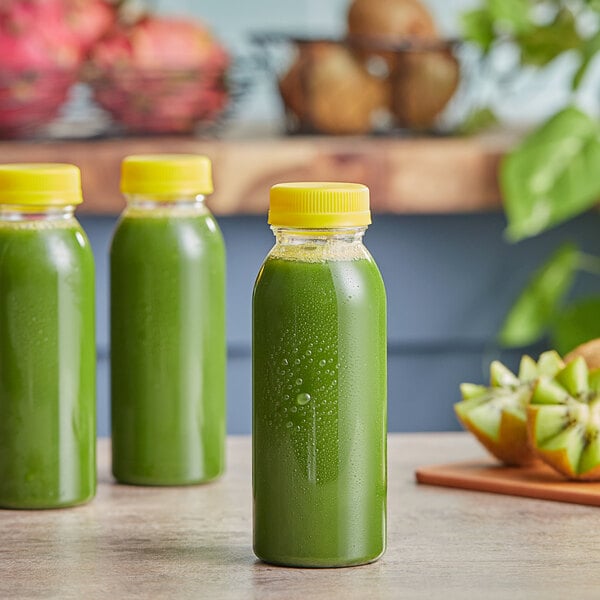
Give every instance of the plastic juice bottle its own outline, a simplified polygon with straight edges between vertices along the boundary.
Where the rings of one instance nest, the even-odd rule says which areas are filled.
[[[96,484],[94,277],[93,257],[89,243],[74,214],[74,207],[82,202],[79,170],[72,164],[0,164],[0,508],[54,508],[84,503],[94,497]]]
[[[123,161],[121,188],[127,199],[127,207],[118,224],[112,241],[110,261],[111,277],[111,338],[113,474],[119,482],[147,485],[179,485],[201,483],[218,477],[224,471],[226,349],[225,326],[225,257],[223,240],[218,225],[204,203],[205,195],[213,192],[210,160],[203,155],[132,155]]]
[[[267,562],[292,566],[325,567],[357,565],[376,560],[385,550],[386,526],[386,302],[383,282],[377,266],[361,240],[370,220],[368,187],[357,184],[337,183],[287,183],[271,188],[269,220],[277,240],[260,270],[254,290],[253,309],[253,460],[254,550],[258,557]]]

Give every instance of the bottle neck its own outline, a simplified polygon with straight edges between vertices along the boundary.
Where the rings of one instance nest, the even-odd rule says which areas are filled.
[[[367,227],[353,227],[325,229],[320,230],[316,229],[294,228],[289,227],[271,226],[276,238],[276,243],[281,244],[301,245],[308,244],[312,245],[341,244],[362,244],[362,240]]]
[[[17,222],[56,221],[66,221],[72,219],[74,215],[75,206],[71,205],[65,206],[35,206],[8,204],[0,204],[0,221]]]
[[[273,258],[284,258],[292,260],[311,261],[334,260],[353,260],[359,258],[366,258],[370,256],[363,243],[363,237],[367,227],[355,227],[324,229],[323,230],[272,226],[276,241],[276,243],[270,254]]]
[[[204,208],[205,195],[186,195],[174,197],[171,195],[167,196],[157,195],[135,195],[131,194],[125,196],[128,208],[143,211],[162,210],[172,210],[185,209]]]

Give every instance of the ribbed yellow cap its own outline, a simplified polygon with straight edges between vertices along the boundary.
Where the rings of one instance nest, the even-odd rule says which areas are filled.
[[[208,194],[213,192],[211,161],[208,157],[202,155],[188,154],[148,154],[146,155],[132,155],[125,158],[122,163],[121,172],[121,191],[125,194],[155,195],[169,197],[175,201],[178,196]]]
[[[7,204],[27,206],[63,206],[82,204],[81,177],[79,168],[74,165],[58,163],[17,163],[13,164],[0,164],[0,204]]]
[[[270,208],[267,222],[272,225],[315,229],[344,227],[365,226],[371,224],[371,216],[369,206],[369,190],[365,185],[353,183],[325,182],[299,182],[277,184],[271,188],[270,197]]]

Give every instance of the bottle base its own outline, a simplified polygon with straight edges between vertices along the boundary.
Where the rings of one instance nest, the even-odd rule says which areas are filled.
[[[184,487],[199,486],[217,481],[223,476],[223,472],[208,477],[189,479],[156,478],[132,475],[127,475],[117,474],[113,472],[113,476],[118,484],[129,485],[144,487]]]
[[[270,557],[266,555],[262,555],[255,548],[254,553],[262,562],[275,566],[298,568],[324,569],[329,568],[344,568],[361,566],[373,563],[379,560],[385,554],[385,547],[380,553],[374,556],[360,557],[348,559],[338,558],[312,559],[293,557]]]
[[[20,502],[12,501],[8,501],[0,499],[0,510],[21,510],[25,511],[32,510],[58,510],[76,507],[84,505],[92,501],[95,496],[95,491],[89,495],[80,499],[62,501],[50,504],[46,502],[28,501]]]

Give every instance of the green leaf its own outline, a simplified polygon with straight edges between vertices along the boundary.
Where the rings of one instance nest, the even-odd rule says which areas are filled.
[[[592,10],[596,12],[600,13],[600,0],[585,0],[586,5]]]
[[[591,37],[585,40],[584,44],[580,51],[582,58],[581,63],[574,75],[572,83],[572,88],[575,90],[580,86],[594,57],[600,52],[600,29]]]
[[[528,0],[487,0],[488,8],[492,19],[497,23],[500,28],[508,33],[513,34],[525,33],[532,27],[531,14],[531,9],[532,3]]]
[[[529,136],[503,159],[500,170],[500,180],[508,222],[507,237],[513,241],[536,235],[589,209],[600,198],[600,123],[574,107],[568,107],[555,115]]]
[[[577,302],[564,310],[558,316],[552,328],[552,339],[554,347],[563,355],[567,353],[577,346],[590,340],[600,337],[600,298],[589,298]]]
[[[512,347],[528,345],[538,340],[545,332],[552,323],[558,308],[562,300],[571,287],[579,260],[580,254],[577,248],[570,244],[565,244],[559,248],[543,266],[535,272],[531,280],[522,291],[506,317],[499,333],[499,341],[503,346]]]
[[[516,36],[521,49],[521,60],[523,64],[539,66],[545,66],[565,51],[576,49],[581,49],[584,45],[584,41],[580,36],[577,29],[575,19],[571,11],[563,7],[557,14],[555,19],[550,24],[535,27]]]
[[[458,133],[465,135],[473,135],[498,124],[498,119],[495,113],[488,107],[476,109],[469,113],[458,129]]]
[[[495,34],[493,25],[493,21],[489,12],[485,9],[476,9],[462,14],[461,19],[462,30],[464,39],[472,42],[480,46],[484,52],[488,51],[492,45],[495,38]]]

